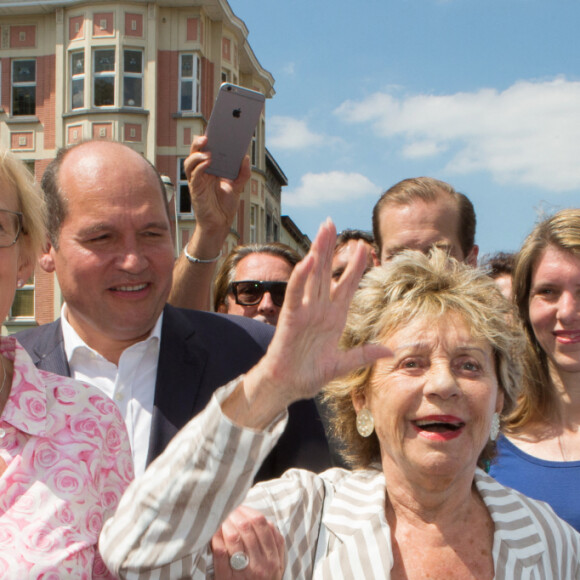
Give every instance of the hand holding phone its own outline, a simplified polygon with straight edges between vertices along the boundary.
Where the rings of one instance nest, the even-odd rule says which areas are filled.
[[[212,156],[210,166],[206,173],[234,180],[238,175],[243,158],[248,149],[253,135],[263,109],[265,98],[263,94],[249,89],[228,83],[223,83],[220,88],[206,131],[208,142],[204,149],[211,152]]]

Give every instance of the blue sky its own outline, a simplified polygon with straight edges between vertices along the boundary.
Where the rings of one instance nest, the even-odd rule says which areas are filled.
[[[426,175],[447,181],[473,201],[478,219],[476,239],[482,253],[517,250],[539,216],[563,207],[580,206],[580,2],[573,0],[367,0],[356,2],[339,0],[228,0],[235,14],[245,22],[250,32],[248,40],[262,66],[274,75],[276,95],[266,103],[267,146],[290,180],[283,192],[283,214],[289,214],[303,232],[313,238],[320,222],[330,215],[340,230],[349,227],[371,229],[371,211],[380,193],[403,178]]]

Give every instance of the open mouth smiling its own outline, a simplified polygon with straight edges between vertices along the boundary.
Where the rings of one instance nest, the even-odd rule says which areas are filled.
[[[462,421],[457,423],[453,422],[437,421],[412,421],[419,429],[424,430],[431,432],[441,432],[449,430],[456,431],[465,425]]]
[[[441,417],[431,417],[422,419],[412,420],[411,423],[418,432],[431,439],[450,439],[459,436],[466,423],[456,417],[443,416]]]
[[[144,284],[134,285],[128,285],[112,287],[111,290],[117,292],[137,292],[142,290],[146,288],[147,287],[147,283],[142,283]]]

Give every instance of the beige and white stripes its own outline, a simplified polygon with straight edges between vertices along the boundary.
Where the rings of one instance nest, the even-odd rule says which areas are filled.
[[[286,421],[282,417],[266,431],[258,433],[233,426],[222,414],[219,404],[235,385],[231,384],[218,392],[205,411],[185,427],[147,471],[145,476],[131,485],[114,517],[106,523],[101,539],[101,551],[111,570],[123,578],[162,579],[192,578],[201,580],[210,577],[212,566],[208,543],[222,520],[242,501],[261,511],[277,525],[286,539],[287,565],[284,578],[288,580],[311,579],[322,580],[389,579],[392,562],[391,533],[384,515],[385,483],[381,470],[373,469],[350,472],[334,468],[319,475],[302,470],[290,470],[283,478],[257,485],[248,492],[255,473],[282,431]],[[474,479],[495,524],[493,554],[497,579],[580,579],[580,535],[556,516],[549,507],[502,486],[478,469]]]

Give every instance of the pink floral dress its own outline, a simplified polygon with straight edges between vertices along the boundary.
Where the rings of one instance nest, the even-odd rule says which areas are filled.
[[[0,456],[8,466],[0,478],[0,578],[56,580],[64,579],[113,578],[102,561],[97,549],[98,538],[104,521],[114,513],[121,496],[133,477],[133,468],[129,443],[122,418],[115,404],[94,387],[37,369],[26,352],[13,337],[1,337],[0,352],[14,361],[14,374],[10,396],[0,418]]]

